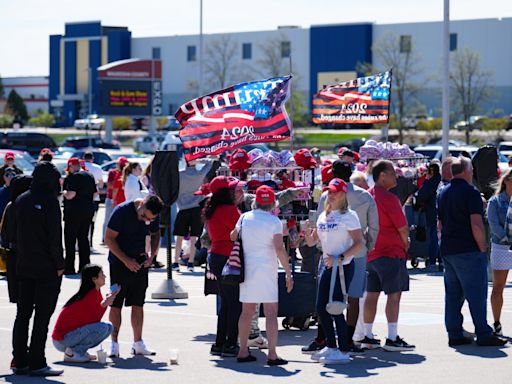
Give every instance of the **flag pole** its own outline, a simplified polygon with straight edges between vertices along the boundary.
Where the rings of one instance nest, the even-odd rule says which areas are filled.
[[[290,146],[292,153],[294,150],[294,136],[293,116],[294,110],[293,95],[292,82],[291,78],[289,82],[290,94],[290,117],[291,117],[290,121],[291,127],[290,131],[291,139],[291,146]],[[292,56],[290,51],[289,60],[289,71],[291,77],[292,75]]]
[[[443,78],[442,101],[442,149],[443,159],[449,155],[449,132],[450,124],[449,119],[450,118],[449,111],[450,105],[449,98],[449,41],[450,37],[449,22],[450,19],[449,14],[449,0],[444,0],[444,13],[443,36]]]

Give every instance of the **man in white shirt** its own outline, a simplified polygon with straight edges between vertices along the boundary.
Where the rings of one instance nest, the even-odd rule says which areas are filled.
[[[95,219],[99,208],[100,199],[99,192],[103,187],[103,172],[100,166],[94,163],[94,156],[92,152],[86,152],[83,157],[87,171],[92,174],[95,180],[96,186],[98,192],[94,198],[94,203],[95,209],[93,218],[91,223],[89,237],[90,235],[90,244],[92,250],[93,244],[93,236]]]

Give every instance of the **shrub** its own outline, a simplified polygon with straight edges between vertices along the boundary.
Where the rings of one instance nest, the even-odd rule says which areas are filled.
[[[7,128],[12,127],[13,121],[13,117],[8,115],[0,115],[0,128]]]
[[[52,127],[55,123],[55,118],[53,115],[46,112],[41,112],[35,117],[30,118],[28,123],[32,126],[41,127]]]
[[[131,128],[132,120],[131,118],[127,117],[113,117],[112,120],[112,126],[113,130],[128,130]]]

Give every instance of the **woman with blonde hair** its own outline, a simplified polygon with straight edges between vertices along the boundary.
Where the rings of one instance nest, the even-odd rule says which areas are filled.
[[[490,260],[493,273],[493,286],[491,296],[491,303],[494,320],[494,333],[497,335],[502,335],[502,327],[500,322],[501,312],[503,304],[503,291],[506,284],[509,271],[512,267],[512,250],[510,250],[512,243],[512,233],[507,228],[507,215],[512,219],[512,208],[510,204],[512,193],[512,169],[509,169],[500,179],[497,185],[495,195],[488,201],[487,214],[490,228],[491,242],[491,253]]]
[[[332,314],[327,311],[327,304],[334,301],[347,303],[347,295],[354,271],[353,257],[361,251],[363,246],[363,237],[360,223],[357,214],[348,208],[347,196],[348,186],[342,179],[334,178],[324,190],[328,191],[328,196],[324,211],[320,215],[315,226],[309,222],[305,234],[307,245],[312,247],[320,241],[322,247],[323,259],[326,268],[322,272],[319,279],[317,302],[317,312],[324,329],[326,340],[326,347],[312,355],[312,360],[325,364],[341,364],[350,362],[349,347],[346,322],[343,314]],[[331,281],[335,262],[341,270],[334,276],[335,280],[331,288]],[[335,323],[338,337],[338,343],[336,343],[336,335],[333,323]]]

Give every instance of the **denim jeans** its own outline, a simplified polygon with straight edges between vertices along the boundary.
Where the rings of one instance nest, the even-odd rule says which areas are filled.
[[[70,348],[78,354],[84,355],[88,349],[95,347],[105,340],[112,333],[113,327],[111,323],[107,322],[99,322],[93,323],[81,327],[67,333],[62,340],[53,340],[54,347],[61,352],[65,352],[65,348]]]
[[[444,255],[443,258],[445,269],[444,273],[445,295],[445,325],[450,339],[463,338],[463,317],[461,313],[461,309],[465,299],[468,301],[470,311],[475,328],[475,332],[478,340],[486,339],[492,335],[492,330],[487,321],[487,295],[488,291],[487,270],[487,254],[480,252],[467,253],[448,255]]]
[[[338,345],[340,349],[344,351],[348,349],[349,342],[347,336],[346,322],[343,314],[335,316],[329,314],[326,309],[326,306],[329,301],[330,288],[332,272],[332,268],[324,268],[322,272],[319,280],[317,300],[317,312],[324,331],[327,343],[327,347],[332,348],[337,348],[336,337],[333,320],[336,326],[336,332],[338,336]],[[343,265],[344,271],[345,282],[347,293],[354,273],[354,262],[352,261],[347,265]],[[346,301],[347,297],[342,298],[342,293],[341,289],[339,273],[337,273],[333,296],[334,301]]]
[[[103,239],[104,241],[106,231],[111,214],[113,210],[113,203],[112,199],[106,198],[105,201],[105,215],[103,227]]]
[[[430,265],[435,265],[435,264],[438,259],[440,263],[441,262],[440,258],[439,245],[438,239],[437,224],[435,223],[431,225],[427,225],[427,229],[429,237],[429,246],[428,244],[429,259]]]

